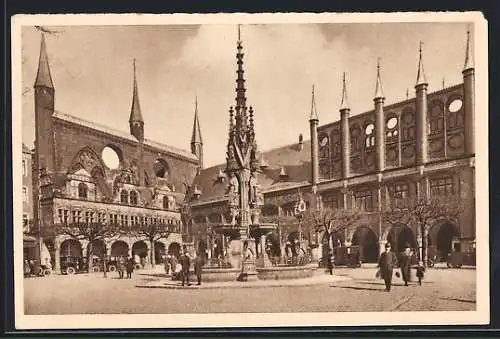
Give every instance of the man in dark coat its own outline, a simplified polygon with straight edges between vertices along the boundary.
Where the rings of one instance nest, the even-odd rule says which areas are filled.
[[[198,253],[195,259],[194,264],[194,269],[197,279],[197,285],[201,285],[202,272],[202,268],[204,264],[204,257],[199,253]]]
[[[384,279],[386,288],[384,289],[388,292],[390,291],[392,282],[393,269],[397,266],[397,259],[395,254],[391,251],[391,247],[390,243],[386,243],[385,248],[386,251],[380,255],[378,263],[379,268],[381,276]]]
[[[408,286],[408,283],[411,279],[410,275],[411,273],[411,258],[412,254],[408,244],[406,245],[404,250],[402,254],[401,253],[400,263],[402,278],[405,284],[405,286]]]
[[[120,279],[122,279],[124,278],[125,266],[125,260],[124,258],[120,256],[117,263],[117,269],[119,276]]]
[[[182,267],[182,286],[184,286],[186,281],[188,286],[190,286],[189,279],[189,272],[191,261],[191,259],[187,251],[186,247],[184,247],[182,256],[180,258],[180,263]]]
[[[134,259],[131,257],[129,257],[126,263],[126,266],[127,278],[130,279],[132,278],[132,273],[134,269],[135,265]]]

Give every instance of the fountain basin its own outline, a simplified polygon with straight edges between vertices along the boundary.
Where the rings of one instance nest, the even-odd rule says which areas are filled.
[[[217,282],[236,281],[242,270],[238,268],[220,268],[206,267],[202,269],[202,282]]]
[[[309,278],[313,276],[315,268],[310,266],[296,266],[280,265],[276,265],[278,266],[256,268],[259,280],[275,280],[296,279]]]

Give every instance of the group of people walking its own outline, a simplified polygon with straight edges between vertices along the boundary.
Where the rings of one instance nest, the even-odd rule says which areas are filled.
[[[193,261],[194,270],[197,280],[197,285],[201,285],[202,275],[202,268],[205,263],[204,257],[198,252],[194,259],[190,256],[187,250],[186,246],[183,246],[183,251],[179,258],[174,255],[170,255],[166,256],[164,264],[166,274],[170,274],[174,280],[182,280],[182,286],[192,286],[189,280],[190,276],[190,270],[191,264]]]
[[[117,261],[117,270],[119,275],[119,279],[123,279],[126,272],[126,276],[127,280],[132,278],[132,274],[134,270],[135,264],[135,260],[131,257],[130,256],[127,260],[123,257],[119,257]]]
[[[391,290],[393,274],[395,269],[400,268],[403,281],[405,286],[408,286],[408,282],[411,281],[412,253],[408,245],[405,246],[405,249],[400,257],[399,263],[395,253],[391,251],[391,244],[387,243],[385,246],[385,252],[381,253],[378,263],[379,270],[378,273],[385,283],[385,289],[388,293]],[[424,274],[425,268],[422,261],[419,261],[416,274],[418,279],[418,284],[421,285]],[[400,272],[395,272],[398,277]]]

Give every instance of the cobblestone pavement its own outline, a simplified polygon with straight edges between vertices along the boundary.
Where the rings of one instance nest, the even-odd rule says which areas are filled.
[[[111,273],[106,280],[101,273],[66,276],[55,275],[44,278],[24,278],[25,300],[25,314],[90,314],[103,313],[107,314],[184,313],[265,312],[312,312],[357,311],[423,311],[438,310],[442,311],[475,310],[475,283],[476,271],[469,269],[429,269],[422,287],[412,283],[407,287],[403,286],[401,279],[394,278],[395,287],[388,293],[384,291],[383,281],[375,278],[376,269],[372,268],[346,269],[335,270],[336,274],[350,279],[333,279],[329,282],[322,276],[320,284],[304,286],[268,287],[261,286],[253,288],[184,289],[136,288],[140,284],[152,279],[159,279],[157,273],[138,271],[131,280],[121,280]]]

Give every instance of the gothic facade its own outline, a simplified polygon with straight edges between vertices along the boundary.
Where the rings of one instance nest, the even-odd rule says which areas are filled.
[[[414,248],[422,247],[422,237],[427,236],[427,245],[435,247],[438,252],[448,252],[453,247],[458,250],[466,251],[472,248],[475,240],[474,143],[474,69],[468,32],[462,83],[428,93],[421,49],[414,96],[402,101],[386,105],[382,87],[382,79],[379,64],[377,70],[373,110],[358,114],[351,114],[347,97],[348,91],[344,73],[342,100],[340,107],[341,120],[320,125],[316,109],[313,89],[310,123],[310,141],[304,141],[301,134],[297,143],[260,153],[257,176],[264,195],[263,216],[292,217],[299,193],[305,198],[308,209],[335,208],[355,208],[365,210],[363,225],[342,235],[343,246],[359,245],[364,248],[365,261],[376,261],[380,250],[388,240],[396,251],[406,244]],[[226,174],[226,164],[203,169],[195,178],[187,197],[191,219],[187,228],[192,233],[197,229],[209,229],[211,225],[231,222],[232,218],[228,204],[227,186],[230,179]],[[418,225],[404,224],[395,226],[384,223],[380,211],[389,205],[409,197],[430,197],[434,195],[454,195],[469,203],[457,220],[437,220],[427,235],[421,234]],[[238,87],[243,64],[241,43],[238,41]],[[297,233],[298,223],[293,223],[282,235],[283,244],[291,233]],[[252,113],[252,118],[259,119],[259,112]],[[310,244],[319,241],[309,236]],[[230,110],[230,122],[234,113]],[[200,239],[206,243],[208,239]]]
[[[184,201],[186,190],[201,166],[202,143],[201,136],[193,135],[192,153],[152,141],[145,138],[145,126],[140,107],[138,86],[135,74],[135,61],[131,112],[129,120],[130,134],[125,133],[92,123],[58,111],[54,107],[56,90],[51,76],[44,38],[42,37],[38,71],[34,85],[36,129],[33,175],[34,199],[35,205],[40,204],[40,208],[34,208],[35,223],[39,223],[44,237],[43,241],[51,254],[54,269],[59,270],[61,257],[68,256],[85,257],[89,246],[87,240],[78,240],[63,234],[50,233],[59,226],[75,223],[113,223],[123,229],[124,234],[92,244],[95,255],[124,256],[137,255],[145,258],[153,245],[157,263],[166,252],[176,253],[181,249],[183,229],[180,212]],[[167,225],[171,231],[169,236],[151,245],[145,238],[126,231],[135,225],[148,223]],[[195,115],[195,130],[199,129],[198,119]]]

